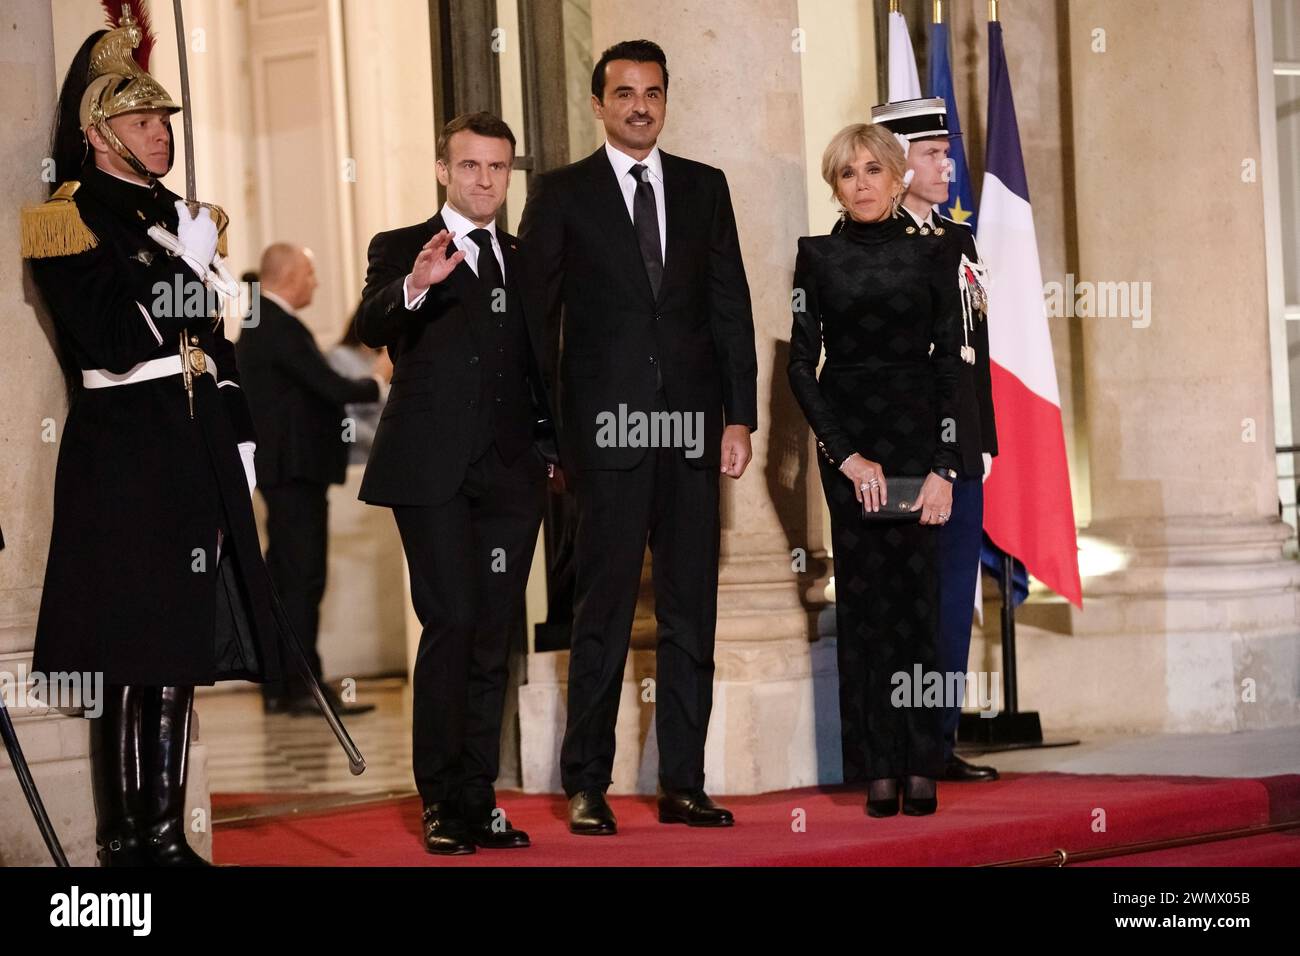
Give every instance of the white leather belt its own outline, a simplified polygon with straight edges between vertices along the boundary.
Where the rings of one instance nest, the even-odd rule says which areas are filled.
[[[102,369],[82,369],[83,385],[88,389],[108,387],[141,382],[172,375],[180,375],[182,370],[181,359],[179,354],[142,362],[125,373],[115,373]],[[218,376],[215,362],[209,355],[203,353],[205,372],[212,374],[215,380]]]

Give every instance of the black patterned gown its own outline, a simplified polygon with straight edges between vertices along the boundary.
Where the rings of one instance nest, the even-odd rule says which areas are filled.
[[[909,219],[900,217],[877,223],[848,222],[838,234],[799,239],[792,300],[794,315],[788,372],[790,383],[818,442],[821,477],[831,517],[836,584],[840,708],[845,781],[919,776],[939,778],[942,764],[942,707],[913,706],[910,691],[905,706],[894,706],[895,674],[906,674],[909,692],[919,666],[922,674],[937,671],[937,527],[914,522],[865,522],[850,480],[837,467],[854,452],[881,464],[886,476],[926,476],[934,466],[960,467],[953,409],[960,349],[961,312],[956,271],[942,236],[921,235]],[[827,357],[819,380],[816,371],[824,343]]]

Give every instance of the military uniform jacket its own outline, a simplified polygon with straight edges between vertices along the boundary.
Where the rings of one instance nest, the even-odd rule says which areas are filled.
[[[935,210],[933,231],[948,242],[954,262],[953,270],[960,280],[964,274],[967,288],[963,293],[967,300],[963,322],[962,347],[964,354],[958,370],[957,395],[954,407],[962,459],[958,470],[962,477],[979,479],[983,474],[982,452],[996,457],[998,450],[994,409],[992,395],[986,305],[987,297],[980,272],[981,262],[972,229],[940,214]],[[926,225],[917,231],[932,229]]]
[[[231,348],[220,320],[199,296],[197,275],[146,235],[152,223],[176,232],[175,195],[159,185],[139,186],[88,166],[78,187],[66,184],[51,202],[23,214],[23,243],[35,281],[53,319],[61,361],[73,380],[68,413],[58,438],[53,528],[37,627],[33,667],[42,671],[102,671],[107,684],[198,685],[229,678],[268,679],[278,676],[277,634],[269,581],[261,556],[238,444],[256,439]],[[81,370],[98,370],[97,382],[128,374],[147,361],[178,356],[181,333],[206,354],[206,371],[193,377],[193,418],[180,373],[104,387],[84,387]]]

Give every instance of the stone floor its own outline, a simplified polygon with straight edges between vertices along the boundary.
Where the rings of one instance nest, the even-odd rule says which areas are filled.
[[[344,721],[368,764],[364,775],[351,776],[346,757],[321,717],[264,716],[257,690],[251,687],[201,693],[197,704],[201,737],[207,748],[209,777],[213,793],[295,794],[294,807],[414,793],[410,767],[410,700],[405,680],[396,678],[361,682],[356,699],[377,704],[376,711]],[[1226,734],[1158,735],[1096,738],[1062,732],[1050,732],[1049,739],[1081,739],[1077,745],[966,756],[1009,772],[1047,771],[1106,774],[1155,774],[1251,777],[1300,772],[1300,727]]]

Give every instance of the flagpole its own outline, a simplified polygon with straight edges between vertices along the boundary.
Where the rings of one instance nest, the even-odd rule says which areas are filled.
[[[1014,580],[1014,557],[1007,551],[1002,554],[1002,580],[1001,639],[1003,696],[1000,733],[989,727],[999,744],[1042,744],[1041,725],[1036,711],[1021,715],[1018,704],[1018,690],[1015,625]],[[988,0],[988,23],[999,23],[998,0]]]
[[[900,0],[889,0],[888,12],[891,14],[900,13]]]
[[[1015,609],[1014,598],[1014,557],[1008,552],[1004,552],[1002,564],[1002,589],[1001,636],[1004,698],[1004,713],[1018,714],[1018,686],[1016,662]],[[999,23],[998,0],[988,0],[988,19],[990,23]],[[1041,730],[1037,736],[1041,742]],[[1028,736],[1035,736],[1031,730]]]
[[[937,24],[943,24],[942,7],[942,0],[933,0],[932,17],[932,23]]]

